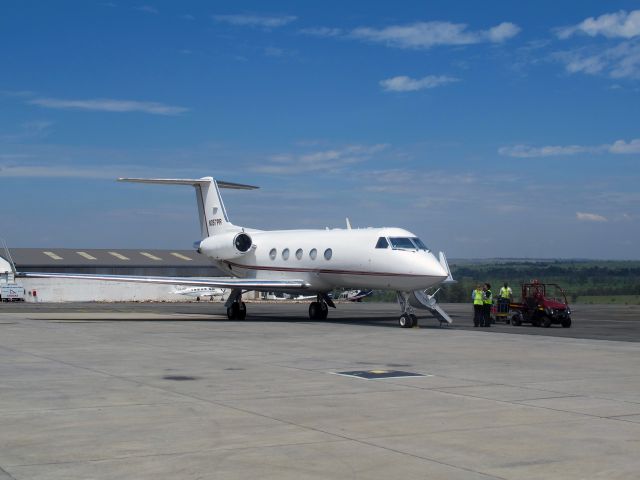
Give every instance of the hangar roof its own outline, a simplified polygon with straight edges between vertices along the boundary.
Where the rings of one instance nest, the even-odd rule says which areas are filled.
[[[192,250],[164,250],[142,249],[95,249],[41,248],[10,248],[10,252],[18,269],[22,268],[39,266],[44,267],[67,266],[100,267],[163,267],[167,268],[176,267],[211,267],[212,263],[206,257]],[[0,256],[4,257],[5,253],[0,251]]]

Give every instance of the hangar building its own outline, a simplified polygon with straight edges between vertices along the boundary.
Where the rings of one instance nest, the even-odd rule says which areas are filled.
[[[162,276],[208,277],[225,276],[206,257],[190,250],[86,249],[24,248],[11,248],[10,252],[18,271],[29,272],[44,272]],[[16,281],[26,289],[25,301],[30,302],[101,301],[184,301],[190,298],[174,293],[178,286],[164,285],[136,284],[131,283],[64,279],[41,279],[23,278]],[[6,260],[4,252],[0,252],[0,283],[11,281],[10,266]]]

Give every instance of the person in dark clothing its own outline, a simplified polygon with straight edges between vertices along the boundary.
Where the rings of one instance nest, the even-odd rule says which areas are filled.
[[[491,310],[493,299],[491,290],[491,286],[489,283],[485,283],[483,288],[484,292],[483,318],[483,322],[481,326],[489,328],[491,324]]]

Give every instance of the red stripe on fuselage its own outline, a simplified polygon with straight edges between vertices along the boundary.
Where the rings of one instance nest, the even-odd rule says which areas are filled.
[[[426,277],[430,278],[434,276],[430,275],[424,275],[400,273],[378,272],[371,272],[347,270],[320,269],[302,268],[273,267],[267,266],[249,266],[227,261],[227,264],[233,267],[239,267],[243,269],[250,270],[283,271],[281,272],[301,272],[324,273],[328,274],[351,275],[383,276],[415,277]]]

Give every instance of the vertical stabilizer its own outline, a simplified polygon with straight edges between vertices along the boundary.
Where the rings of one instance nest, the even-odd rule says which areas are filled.
[[[211,177],[203,177],[198,179],[154,179],[132,178],[120,178],[117,180],[125,182],[156,184],[191,185],[195,188],[196,198],[201,229],[201,234],[203,239],[226,231],[240,229],[230,222],[219,190],[220,188],[241,189],[254,189],[259,188],[254,186],[221,181],[217,181]]]

